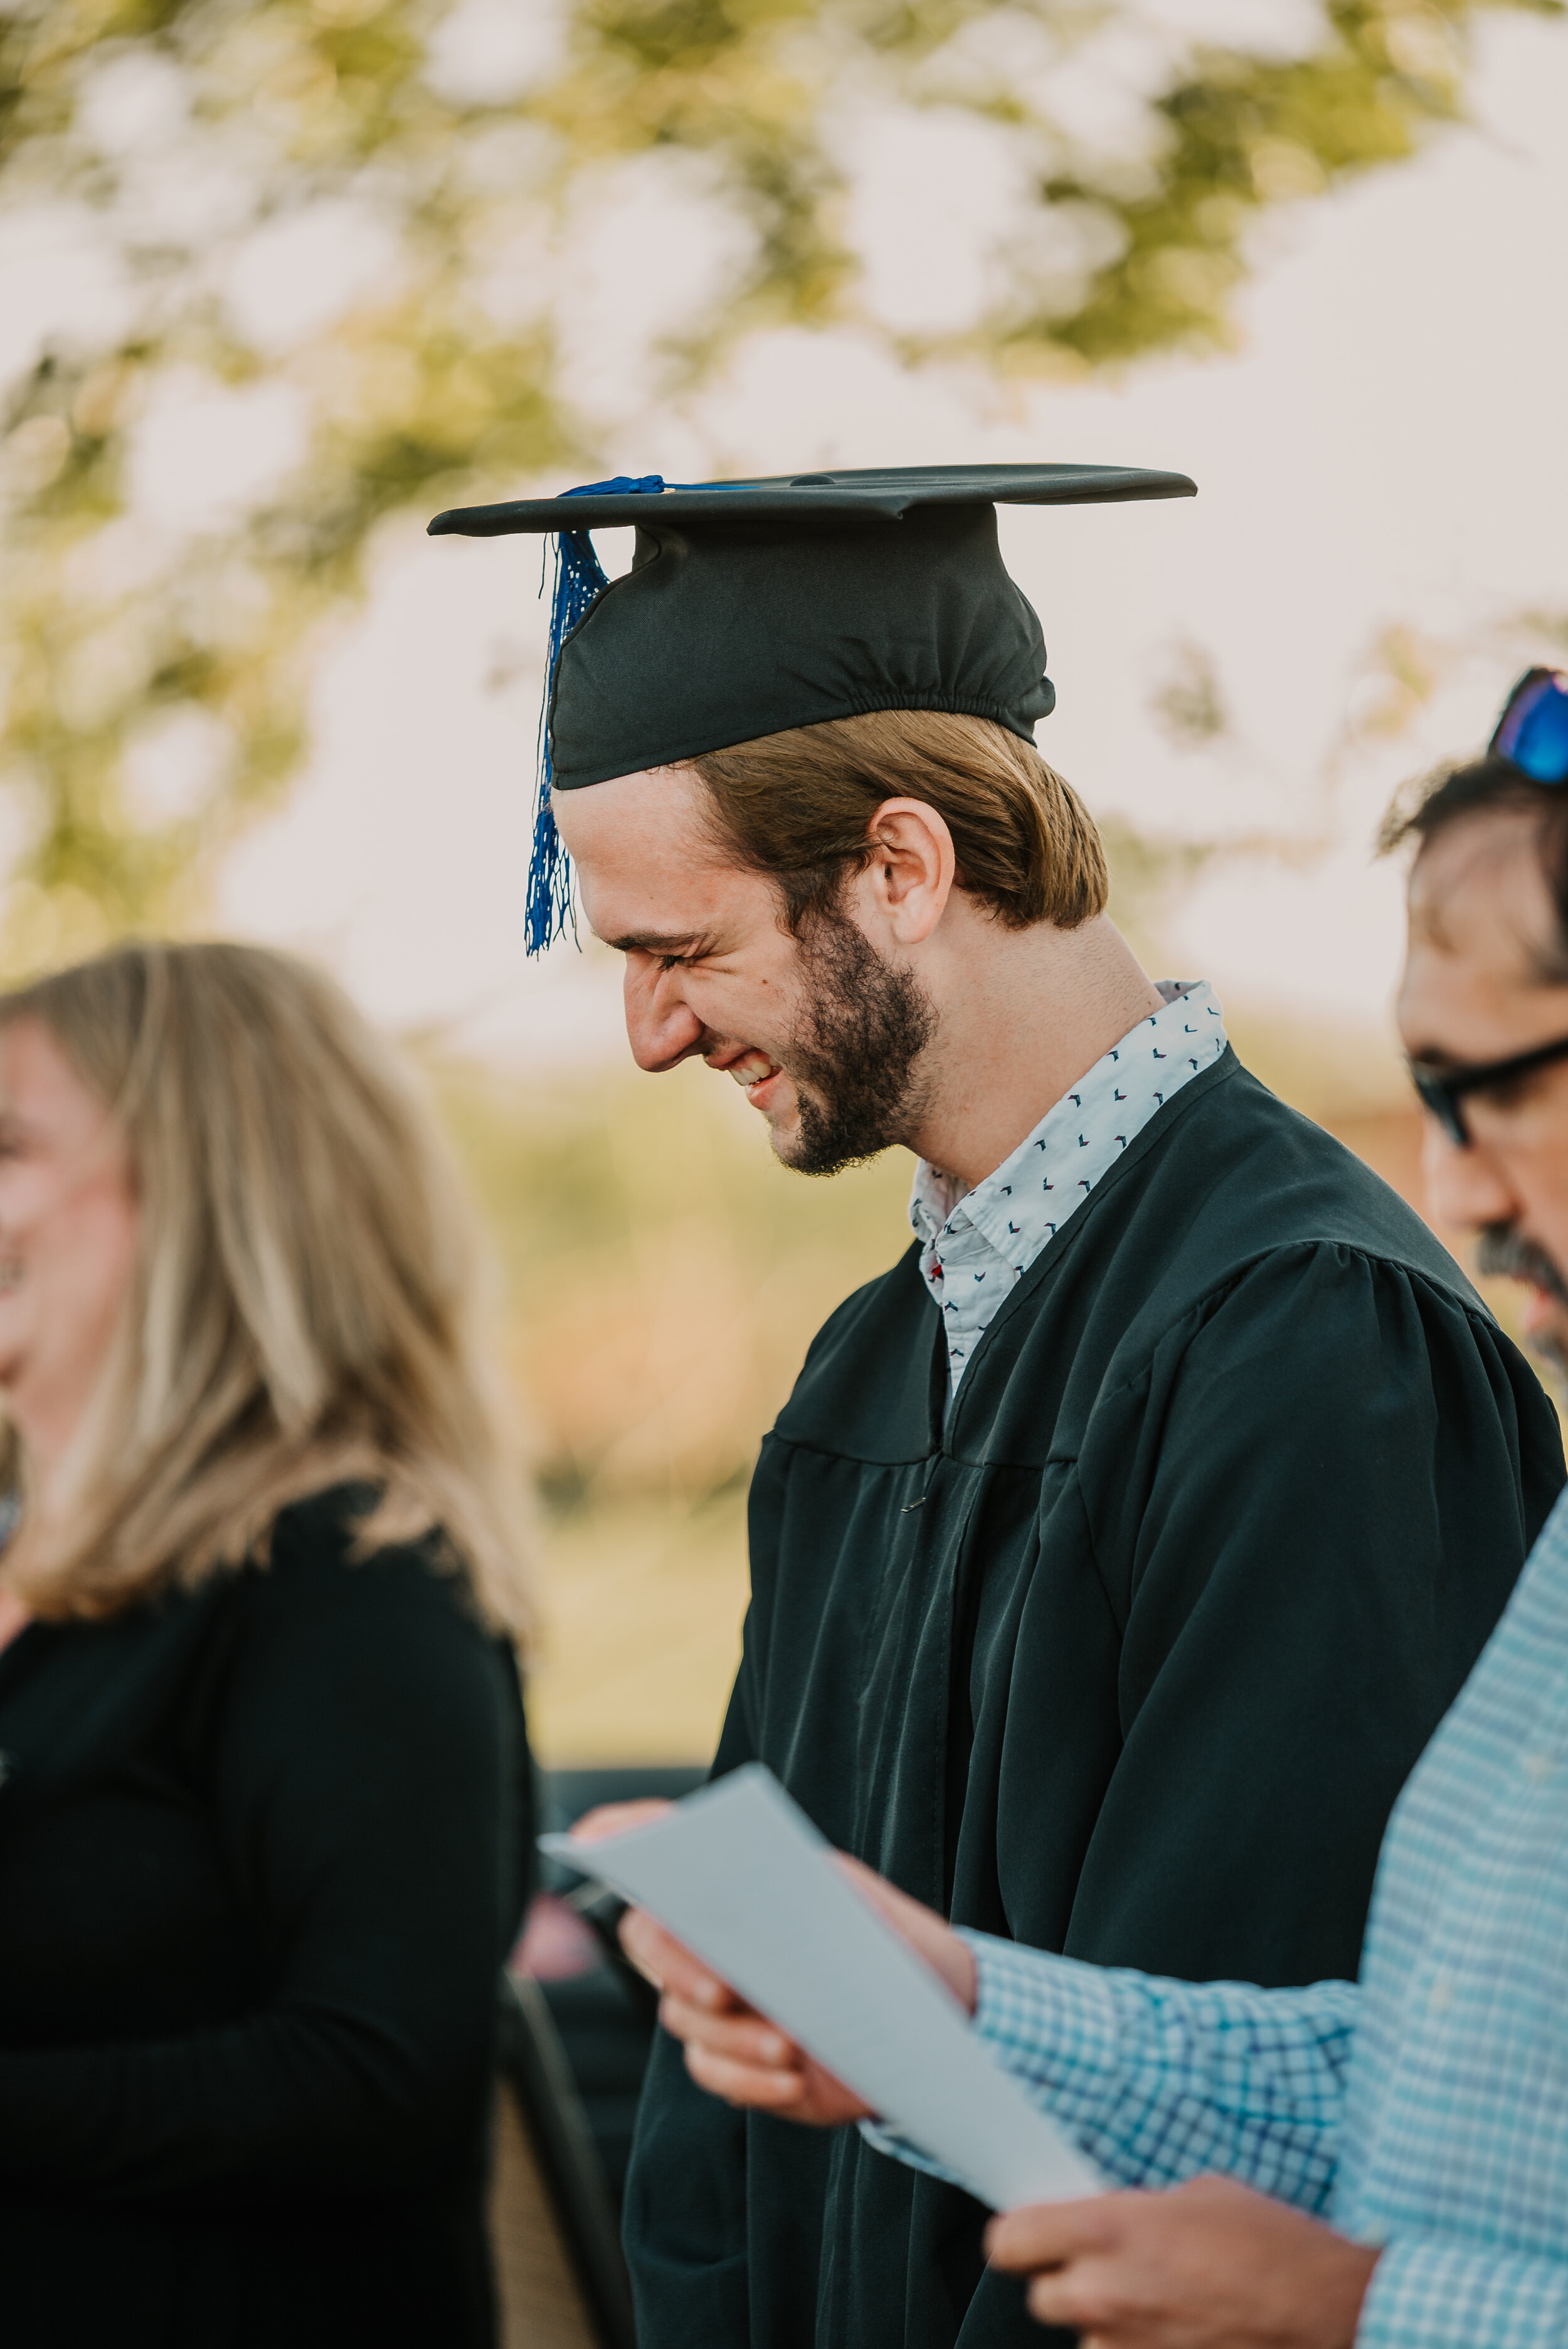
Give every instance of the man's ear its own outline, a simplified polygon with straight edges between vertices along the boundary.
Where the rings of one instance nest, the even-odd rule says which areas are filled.
[[[923,800],[890,799],[877,808],[867,828],[872,854],[859,881],[861,909],[884,927],[892,943],[909,947],[923,942],[935,929],[955,885],[956,857],[950,829],[940,812]]]

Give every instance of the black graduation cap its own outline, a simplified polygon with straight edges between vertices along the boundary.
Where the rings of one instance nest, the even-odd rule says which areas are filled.
[[[825,471],[686,486],[624,476],[552,497],[450,510],[430,522],[430,534],[552,533],[557,541],[550,680],[542,731],[541,789],[527,914],[529,952],[546,945],[570,917],[569,882],[549,805],[551,795],[804,725],[888,709],[953,710],[992,719],[1026,740],[1056,702],[1037,616],[1005,570],[997,542],[995,503],[1074,504],[1193,495],[1196,486],[1184,474],[1074,463]],[[592,530],[628,525],[637,532],[631,571],[609,584],[593,552]]]

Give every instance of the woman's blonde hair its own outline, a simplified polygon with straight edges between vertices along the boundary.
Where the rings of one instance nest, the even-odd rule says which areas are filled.
[[[131,944],[0,996],[0,1026],[37,1019],[109,1112],[127,1147],[140,1216],[139,1266],[114,1350],[73,1452],[67,1506],[28,1523],[26,1454],[11,1432],[11,1480],[23,1509],[9,1579],[35,1613],[93,1619],[267,1555],[273,1521],[286,1504],[346,1481],[368,1486],[355,1549],[435,1536],[438,1562],[465,1580],[482,1616],[495,1628],[521,1635],[531,1619],[521,1487],[510,1474],[501,1413],[475,1325],[480,1253],[472,1212],[410,1076],[330,979],[290,956],[243,944]]]
[[[954,839],[958,885],[989,907],[1005,926],[1019,928],[1045,920],[1069,930],[1104,911],[1109,891],[1106,859],[1095,823],[1075,792],[1030,744],[993,720],[959,713],[889,709],[791,729],[692,761],[711,796],[719,843],[779,885],[792,931],[836,906],[848,876],[871,861],[870,818],[884,800],[907,796],[926,802],[943,814]]]

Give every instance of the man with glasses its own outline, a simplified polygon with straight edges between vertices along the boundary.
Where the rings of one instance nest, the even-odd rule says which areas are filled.
[[[1555,1173],[1568,1203],[1568,1128],[1553,1142],[1551,1110],[1568,1092],[1568,812],[1562,783],[1568,768],[1568,695],[1555,672],[1535,668],[1516,686],[1484,760],[1449,773],[1410,812],[1397,811],[1384,833],[1385,845],[1418,844],[1410,886],[1410,943],[1399,1008],[1417,1090],[1431,1115],[1427,1166],[1434,1207],[1441,1223],[1479,1231],[1478,1268],[1518,1278],[1528,1288],[1525,1336],[1560,1368],[1568,1292],[1568,1224],[1550,1242],[1543,1222]]]
[[[1384,1844],[1359,1980],[1276,1992],[1095,1968],[949,1927],[868,1876],[867,1888],[968,2007],[998,2058],[1073,2130],[1119,2186],[1149,2189],[1010,2213],[989,2232],[992,2262],[1027,2276],[1033,2314],[1079,2332],[1092,2349],[1555,2349],[1568,2335],[1568,1499],[1550,1517],[1501,1623],[1399,1798]],[[1388,829],[1389,844],[1413,841],[1409,947],[1398,1012],[1417,1084],[1431,1116],[1429,1170],[1442,1219],[1480,1227],[1488,1261],[1561,1298],[1568,1252],[1568,677],[1535,670],[1516,688],[1485,759],[1450,773]],[[813,2069],[645,1919],[630,1919],[627,1943],[665,1983],[665,2023],[685,2041],[694,2077],[735,2102],[820,2123],[858,2119],[891,2152],[848,2092]]]

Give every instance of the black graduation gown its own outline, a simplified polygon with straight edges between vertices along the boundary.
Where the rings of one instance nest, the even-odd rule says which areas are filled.
[[[277,1521],[273,1562],[98,1624],[30,1627],[0,1660],[0,2336],[18,2349],[487,2349],[495,2328],[482,2208],[497,1971],[518,1923],[532,1844],[527,1754],[514,1661],[417,1549],[393,1548],[354,1563],[341,1493],[288,1509]]]
[[[1565,1473],[1555,1416],[1528,1368],[1425,1226],[1336,1142],[1276,1101],[1228,1055],[1160,1112],[1029,1269],[969,1360],[947,1428],[938,1319],[912,1252],[830,1317],[762,1452],[750,1498],[752,1593],[741,1666],[715,1769],[766,1761],[829,1837],[960,1923],[1104,1964],[1279,1986],[1355,1973],[1376,1857],[1391,1802],[1496,1619]],[[656,2043],[629,2178],[626,2227],[644,2349],[978,2349],[1041,2340],[1013,2282],[982,2271],[978,2206],[842,2132],[736,2114],[695,2088],[664,2035]]]

